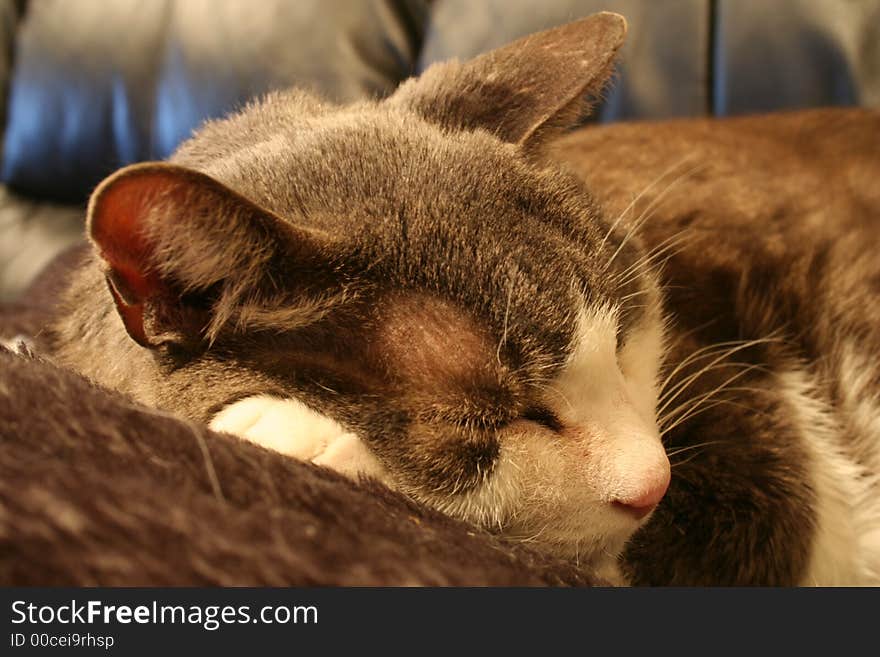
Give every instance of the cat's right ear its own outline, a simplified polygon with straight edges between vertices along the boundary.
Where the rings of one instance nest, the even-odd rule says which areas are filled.
[[[245,295],[252,298],[267,278],[271,280],[273,261],[297,262],[305,268],[320,250],[319,238],[286,222],[205,174],[167,163],[144,163],[123,168],[103,181],[91,196],[87,216],[87,232],[103,265],[113,301],[130,337],[143,347],[154,348],[171,343],[189,347],[208,339],[225,317],[234,312],[235,301]]]
[[[624,41],[627,21],[618,14],[603,12],[584,19],[531,35],[465,62],[451,61],[434,64],[419,77],[405,82],[386,102],[402,105],[414,110],[428,120],[452,129],[485,129],[505,141],[522,145],[528,151],[537,151],[545,141],[575,124],[587,108],[587,98],[599,94],[610,78],[616,53]]]

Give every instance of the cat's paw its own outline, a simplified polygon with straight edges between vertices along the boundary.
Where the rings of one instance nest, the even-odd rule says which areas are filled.
[[[233,434],[272,450],[335,470],[352,478],[364,475],[382,480],[386,480],[386,471],[376,458],[356,435],[347,431],[334,420],[311,409],[295,399],[284,399],[267,395],[258,395],[246,398],[230,405],[215,415],[210,424],[210,429]]]

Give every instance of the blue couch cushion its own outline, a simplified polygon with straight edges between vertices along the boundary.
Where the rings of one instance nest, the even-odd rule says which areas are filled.
[[[2,180],[19,191],[47,198],[80,201],[102,177],[121,165],[141,160],[164,158],[206,118],[220,116],[266,90],[295,85],[313,88],[327,97],[341,101],[387,94],[413,72],[426,10],[423,0],[295,0],[262,0],[256,3],[245,0],[78,0],[74,2],[32,0],[19,26],[11,84],[3,158]]]
[[[483,52],[518,37],[603,10],[617,11],[627,17],[629,29],[618,65],[619,75],[594,116],[602,121],[736,114],[831,105],[880,106],[880,0],[845,2],[838,0],[733,0],[556,0],[538,3],[531,0],[435,0],[418,69],[453,56],[464,58]]]

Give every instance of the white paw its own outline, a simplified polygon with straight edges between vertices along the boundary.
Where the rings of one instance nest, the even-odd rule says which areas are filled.
[[[386,471],[375,457],[355,434],[348,432],[334,420],[311,409],[295,399],[286,399],[265,395],[256,395],[231,404],[216,414],[210,423],[210,428],[217,431],[230,433],[275,451],[333,469],[352,478],[364,475],[383,480],[387,480]]]

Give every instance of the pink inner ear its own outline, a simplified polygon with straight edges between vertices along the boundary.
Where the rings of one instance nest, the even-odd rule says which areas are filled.
[[[156,183],[162,183],[160,176],[138,176],[134,178],[108,181],[109,185],[99,192],[92,208],[90,220],[90,235],[99,248],[100,254],[113,271],[114,277],[121,280],[127,288],[123,295],[124,301],[130,305],[154,295],[159,277],[150,273],[152,249],[144,235],[143,221],[150,208],[150,201],[157,196]]]
[[[144,220],[155,200],[173,190],[176,185],[170,177],[159,172],[142,171],[130,176],[111,177],[96,192],[89,213],[89,232],[97,247],[100,255],[109,267],[108,280],[119,313],[131,337],[144,346],[149,346],[143,323],[144,302],[159,295],[164,287],[152,264],[152,247],[144,233]]]

